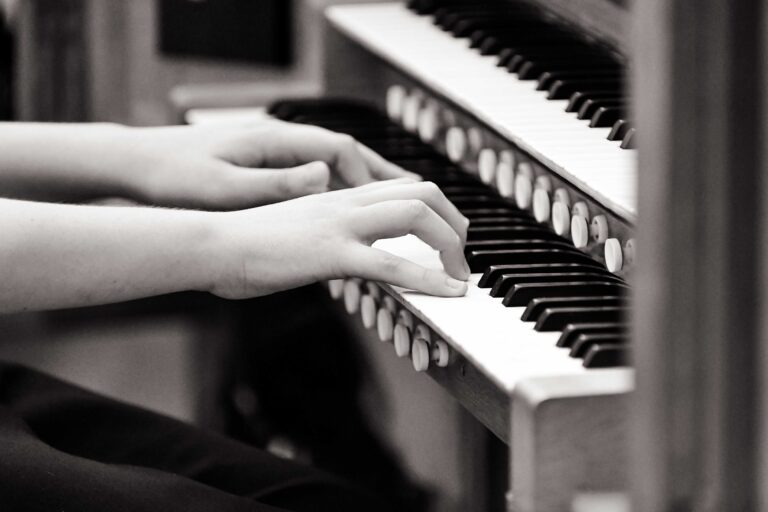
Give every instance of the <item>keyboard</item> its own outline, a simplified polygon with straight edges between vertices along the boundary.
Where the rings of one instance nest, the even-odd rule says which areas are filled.
[[[334,297],[343,299],[349,314],[361,314],[367,327],[376,329],[381,341],[394,342],[397,355],[412,358],[415,369],[423,371],[434,365],[447,365],[452,351],[456,350],[482,370],[497,385],[511,394],[517,382],[524,378],[580,375],[596,368],[626,366],[631,354],[627,333],[627,282],[531,216],[499,195],[497,191],[466,172],[372,106],[344,100],[299,100],[279,102],[271,107],[270,114],[283,120],[315,125],[347,133],[391,161],[436,183],[470,222],[465,252],[472,272],[466,297],[440,298],[379,283],[365,283],[355,278],[330,284]],[[439,253],[411,235],[376,242],[375,246],[425,266],[440,269]]]
[[[636,153],[633,149],[635,136],[631,121],[627,117],[622,66],[610,57],[539,21],[534,30],[525,28],[532,16],[526,8],[505,2],[452,2],[440,12],[446,15],[438,19],[436,9],[409,10],[403,2],[331,7],[326,15],[333,26],[356,43],[401,70],[422,85],[469,113],[579,189],[588,193],[607,208],[632,222],[636,217]],[[390,98],[394,104],[405,95],[392,92]],[[572,96],[581,91],[582,102],[574,102]],[[463,11],[464,16],[454,16],[452,24],[449,14]],[[505,40],[507,32],[514,34]],[[456,4],[452,12],[449,5]]]

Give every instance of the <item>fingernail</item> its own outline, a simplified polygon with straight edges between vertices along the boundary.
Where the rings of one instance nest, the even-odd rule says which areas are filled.
[[[453,289],[462,290],[460,289],[465,289],[467,285],[466,282],[460,281],[450,277],[446,277],[445,281],[447,286]]]

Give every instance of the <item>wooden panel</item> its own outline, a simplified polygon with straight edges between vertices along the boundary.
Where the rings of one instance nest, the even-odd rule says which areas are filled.
[[[88,119],[88,67],[86,41],[86,6],[84,0],[34,0],[20,3],[17,21],[19,38],[17,95],[19,110],[18,115],[21,120],[48,121],[82,121]]]
[[[761,58],[763,3],[751,0],[644,0],[636,3],[634,70],[635,106],[640,142],[639,246],[634,326],[638,391],[634,422],[635,490],[637,511],[755,510],[757,490],[764,486],[756,479],[757,372],[760,341],[757,304],[765,296],[759,279],[766,256],[756,240],[765,223],[765,197],[761,187],[765,173],[760,145],[764,122],[761,114],[764,92]]]
[[[625,490],[628,486],[629,453],[628,444],[630,394],[632,383],[620,372],[609,370],[600,375],[583,378],[559,378],[531,379],[518,384],[512,406],[512,432],[511,453],[512,467],[509,503],[509,510],[516,512],[570,512],[572,502],[579,492],[613,492]]]

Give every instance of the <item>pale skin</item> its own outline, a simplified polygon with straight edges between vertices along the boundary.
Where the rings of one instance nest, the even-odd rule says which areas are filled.
[[[318,128],[268,120],[251,126],[128,128],[116,125],[0,124],[0,313],[94,305],[194,289],[233,299],[255,297],[323,280],[353,276],[386,282],[441,296],[460,296],[466,293],[469,271],[462,252],[468,222],[433,184],[424,182],[388,162],[350,138]],[[439,251],[445,270],[427,269],[371,247],[373,241],[411,233]],[[122,196],[155,207],[120,207],[73,204],[107,196]],[[327,192],[335,184],[351,187]]]

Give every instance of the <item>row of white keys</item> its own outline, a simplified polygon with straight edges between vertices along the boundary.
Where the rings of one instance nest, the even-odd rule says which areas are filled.
[[[617,142],[607,141],[608,128],[600,129],[590,128],[587,121],[577,119],[575,115],[565,112],[566,100],[547,100],[545,92],[536,90],[536,81],[519,81],[515,76],[496,66],[496,57],[483,57],[468,46],[468,40],[453,38],[427,22],[422,28],[422,35],[411,44],[425,48],[434,47],[423,55],[413,52],[412,56],[435,63],[431,68],[433,75],[455,91],[456,95],[471,99],[476,113],[484,113],[548,157],[555,162],[566,160],[572,166],[578,163],[579,172],[573,176],[590,188],[605,188],[607,197],[627,202],[627,189],[621,185],[634,183],[633,152],[619,149]],[[445,44],[445,48],[439,48],[440,57],[432,55],[438,41]],[[415,17],[424,21],[426,17]]]
[[[428,322],[437,332],[440,337],[462,353],[504,390],[512,392],[517,383],[523,378],[565,375],[581,375],[588,371],[583,367],[580,359],[570,358],[568,349],[556,347],[560,332],[536,332],[532,323],[520,321],[524,308],[509,308],[502,305],[502,299],[491,297],[487,291],[476,286],[482,274],[472,274],[467,296],[456,298],[440,298],[398,288],[393,289],[410,311]],[[401,238],[377,241],[374,246],[430,268],[442,268],[438,253],[415,237],[410,235]]]
[[[496,129],[564,177],[606,204],[631,218],[635,213],[636,156],[634,151],[620,149],[618,142],[606,140],[609,129],[590,128],[587,121],[577,119],[575,114],[565,112],[566,100],[546,100],[546,92],[535,90],[537,82],[519,80],[516,75],[496,66],[496,57],[483,56],[469,46],[468,40],[455,38],[433,25],[430,17],[416,15],[398,3],[334,7],[329,10],[329,18],[354,38],[430,87],[453,101]]]

